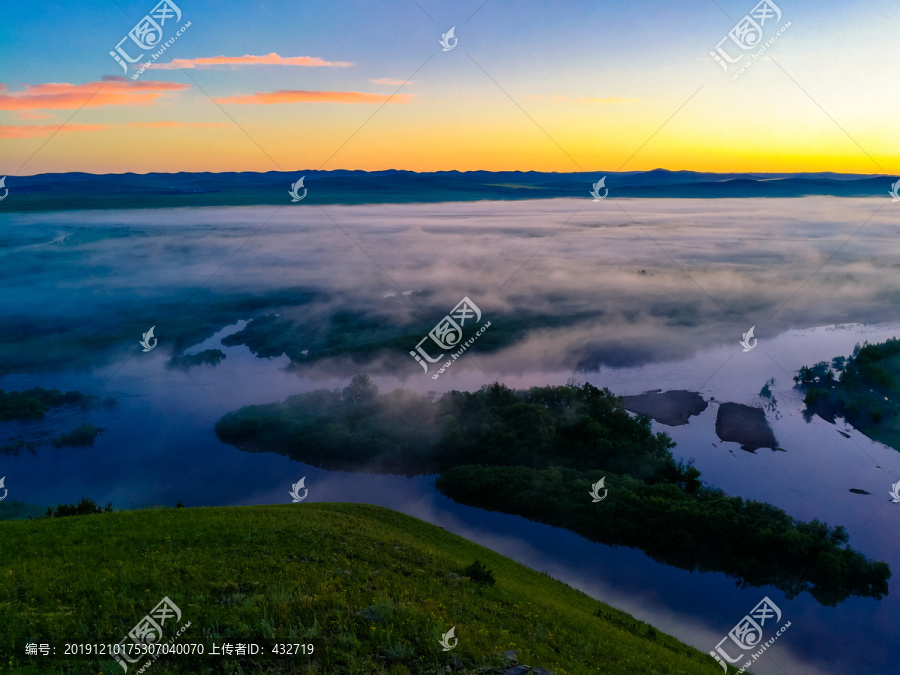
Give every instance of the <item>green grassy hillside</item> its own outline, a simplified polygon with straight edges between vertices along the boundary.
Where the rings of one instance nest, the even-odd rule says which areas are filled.
[[[446,664],[461,672],[483,672],[506,665],[505,650],[515,650],[520,663],[564,674],[602,673],[606,675],[722,673],[712,658],[559,582],[435,526],[377,506],[324,503],[249,507],[141,510],[55,519],[0,522],[0,673],[123,673],[113,660],[38,661],[35,668],[23,654],[22,640],[117,643],[166,595],[182,610],[181,621],[170,620],[163,628],[166,640],[189,621],[190,625],[175,643],[217,643],[257,642],[270,650],[274,642],[313,644],[313,656],[220,657],[163,657],[147,670],[152,673],[442,673]],[[477,559],[493,572],[495,585],[469,580],[464,570]],[[453,626],[459,642],[453,651],[443,652],[438,639]],[[127,670],[133,675],[149,658]]]

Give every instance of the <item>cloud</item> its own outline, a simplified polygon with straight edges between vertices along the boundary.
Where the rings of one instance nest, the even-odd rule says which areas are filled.
[[[283,57],[273,52],[267,55],[246,55],[239,57],[228,57],[224,56],[204,57],[193,59],[175,59],[169,63],[158,63],[149,65],[149,69],[173,70],[182,69],[205,68],[220,65],[240,66],[245,65],[278,65],[316,67],[348,67],[354,65],[350,62],[333,61],[326,61],[318,57],[303,56],[289,57]]]
[[[371,83],[376,84],[398,86],[412,83],[408,80],[399,80],[388,78],[378,78],[380,79],[371,80]]]
[[[116,106],[123,105],[147,105],[169,92],[189,89],[190,85],[170,82],[152,81],[133,82],[123,77],[107,76],[101,80],[82,84],[54,83],[31,85],[26,84],[24,91],[8,94],[4,93],[0,94],[0,110],[67,109],[76,109],[82,107]],[[6,92],[5,86],[1,91]]]
[[[413,95],[407,94],[392,95],[357,92],[293,90],[280,90],[280,91],[214,99],[219,104],[261,104],[265,105],[287,103],[339,103],[362,104],[384,103],[390,101],[396,103],[408,103]]]
[[[0,138],[28,138],[48,136],[57,131],[64,132],[76,132],[99,131],[107,129],[108,125],[98,124],[72,124],[66,125],[53,124],[49,125],[0,125]]]

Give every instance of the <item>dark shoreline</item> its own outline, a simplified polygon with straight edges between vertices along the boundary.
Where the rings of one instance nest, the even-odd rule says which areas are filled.
[[[574,173],[455,171],[422,173],[392,170],[371,172],[346,170],[324,171],[309,170],[264,172],[111,174],[99,175],[77,172],[7,177],[8,198],[4,200],[0,212],[22,212],[238,206],[270,206],[302,208],[306,206],[462,202],[568,198],[581,200],[590,199],[590,185],[604,175],[610,199],[628,198],[643,199],[797,198],[815,196],[887,198],[890,187],[889,176],[817,173],[807,174],[718,174],[658,169],[644,172],[578,172]],[[308,192],[300,202],[292,203],[288,190],[302,176]]]

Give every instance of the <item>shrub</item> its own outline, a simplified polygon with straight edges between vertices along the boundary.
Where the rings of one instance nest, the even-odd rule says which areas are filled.
[[[488,569],[477,560],[465,569],[465,575],[474,582],[489,585],[495,585],[495,578],[491,570]]]
[[[49,441],[57,449],[67,446],[80,447],[93,447],[96,436],[103,430],[91,424],[84,424],[71,431],[62,433]]]
[[[103,513],[112,513],[112,504],[110,501],[105,508],[98,507],[92,499],[86,498],[82,498],[78,505],[64,504],[59,504],[54,512],[52,508],[48,507],[45,516],[46,518],[96,514]]]

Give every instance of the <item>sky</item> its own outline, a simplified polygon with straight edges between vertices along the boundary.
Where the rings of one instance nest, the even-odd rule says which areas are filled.
[[[79,171],[94,173],[340,169],[599,171],[667,169],[696,171],[900,173],[900,143],[895,112],[900,109],[900,88],[894,85],[900,6],[886,0],[755,3],[742,0],[616,0],[552,3],[534,0],[335,0],[324,4],[289,0],[175,0],[160,10],[153,0],[49,0],[38,5],[7,3],[0,31],[0,176]],[[163,35],[156,45],[144,50],[128,34],[152,14]],[[110,52],[136,59],[126,73]],[[740,66],[762,46],[765,51],[741,73]],[[152,28],[143,37],[147,45],[159,37]],[[150,60],[162,43],[169,43],[155,61]],[[762,35],[743,19],[750,14]]]

